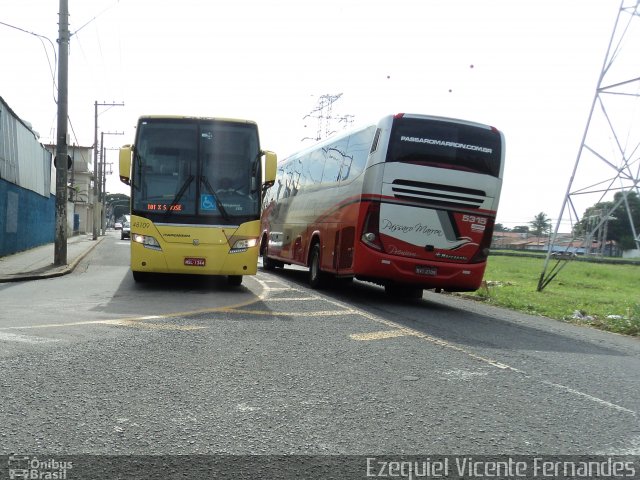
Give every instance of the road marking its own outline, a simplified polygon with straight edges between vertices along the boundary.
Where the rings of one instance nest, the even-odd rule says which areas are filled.
[[[629,413],[635,416],[637,412],[618,405],[599,398],[571,388],[564,385],[559,384],[545,380],[541,380],[543,384],[557,388],[572,394],[577,395],[613,409],[617,410],[622,412]]]
[[[587,399],[599,404],[616,410],[622,412],[637,416],[636,412],[621,406],[594,396],[569,387],[542,379],[537,379],[527,372],[489,358],[471,352],[457,345],[448,342],[442,339],[428,335],[424,333],[401,325],[395,322],[381,318],[368,312],[350,307],[352,313],[361,315],[363,317],[392,328],[409,336],[413,336],[427,341],[436,345],[462,353],[474,359],[492,366],[501,370],[508,371],[519,374],[532,381],[541,383]],[[339,307],[346,308],[343,303],[325,297],[324,300]]]
[[[373,332],[369,333],[355,334],[351,334],[350,336],[353,340],[362,341],[367,341],[384,339],[400,337],[407,336],[407,333],[399,329],[392,330]]]
[[[154,323],[137,320],[113,320],[108,322],[109,325],[114,325],[128,327],[144,328],[153,330],[188,331],[205,329],[208,327],[191,325],[182,326],[165,323]]]
[[[41,343],[45,343],[56,342],[56,339],[51,339],[11,333],[5,332],[0,332],[0,341],[17,342],[36,344]]]
[[[318,297],[275,297],[273,298],[267,298],[263,300],[267,302],[286,301],[301,301],[318,300]]]
[[[307,317],[322,316],[341,316],[356,313],[348,310],[333,310],[321,311],[299,312],[290,312],[267,310],[252,310],[232,309],[222,310],[227,313],[249,314],[260,315],[289,316]]]
[[[19,341],[31,343],[53,342],[58,340],[40,338],[6,332],[6,330],[18,330],[77,326],[84,325],[119,325],[161,329],[190,330],[206,329],[202,326],[175,326],[166,324],[152,323],[145,322],[145,320],[185,317],[218,312],[257,315],[293,316],[304,317],[351,315],[357,315],[392,329],[381,332],[375,332],[368,334],[353,334],[349,336],[354,340],[363,340],[368,335],[379,335],[379,338],[371,338],[371,340],[407,336],[412,336],[442,347],[456,351],[476,360],[504,371],[508,371],[522,375],[526,378],[586,399],[615,410],[637,416],[636,412],[616,404],[566,386],[542,379],[537,379],[524,371],[481,355],[476,354],[457,345],[386,319],[320,295],[307,298],[311,300],[321,300],[340,308],[340,310],[328,310],[316,312],[279,312],[260,310],[250,310],[243,308],[261,302],[279,300],[275,298],[269,299],[268,294],[275,291],[302,291],[298,289],[289,287],[275,288],[267,286],[266,282],[254,276],[257,283],[262,286],[262,292],[249,300],[231,305],[191,311],[175,312],[159,315],[151,315],[129,318],[86,321],[0,328],[0,340]]]

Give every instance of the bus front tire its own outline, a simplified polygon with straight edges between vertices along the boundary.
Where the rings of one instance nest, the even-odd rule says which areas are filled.
[[[274,270],[280,265],[274,260],[273,260],[267,256],[265,251],[265,253],[263,256],[263,268],[270,271]]]
[[[321,271],[320,266],[320,245],[317,243],[313,245],[310,253],[309,268],[309,274],[308,278],[309,284],[313,289],[319,289],[323,287],[325,283],[325,274]]]
[[[144,282],[148,280],[150,275],[146,272],[136,271],[132,271],[133,278],[135,282]]]
[[[241,275],[229,275],[227,279],[227,281],[228,285],[233,286],[239,286],[241,285],[243,280],[243,276]]]

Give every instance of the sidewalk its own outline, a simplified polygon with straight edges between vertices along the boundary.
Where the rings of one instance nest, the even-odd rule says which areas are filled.
[[[67,265],[54,266],[55,243],[51,243],[0,258],[0,283],[23,281],[55,277],[67,274],[73,271],[77,264],[106,237],[100,236],[94,241],[92,235],[81,234],[67,239]]]

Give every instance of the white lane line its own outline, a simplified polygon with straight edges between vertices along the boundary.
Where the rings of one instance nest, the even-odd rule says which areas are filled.
[[[509,371],[519,374],[532,381],[536,382],[562,390],[566,392],[589,400],[603,406],[622,412],[637,416],[637,412],[600,398],[574,389],[570,387],[543,379],[539,379],[524,371],[511,366],[483,356],[476,354],[456,345],[439,338],[433,337],[424,333],[401,325],[361,310],[351,307],[347,307],[341,302],[335,301],[328,298],[323,299],[329,303],[342,308],[350,308],[350,313],[354,314],[358,314],[377,323],[379,323],[406,333],[409,336],[414,336],[432,343],[464,354],[472,358],[502,370]]]
[[[351,339],[359,341],[367,341],[384,339],[400,337],[409,335],[407,333],[401,330],[398,329],[394,330],[390,330],[374,332],[358,334],[351,334],[350,337]]]
[[[35,337],[26,335],[10,333],[6,332],[0,332],[0,341],[17,342],[36,344],[41,343],[45,343],[56,342],[56,339],[51,339],[39,337]]]
[[[637,412],[618,405],[599,398],[571,388],[561,384],[559,384],[545,380],[541,380],[543,384],[557,388],[569,393],[582,397],[605,406],[622,412],[629,413],[635,416]]]
[[[270,298],[267,298],[262,301],[268,302],[287,301],[303,301],[316,300],[319,298],[315,297],[274,297]]]

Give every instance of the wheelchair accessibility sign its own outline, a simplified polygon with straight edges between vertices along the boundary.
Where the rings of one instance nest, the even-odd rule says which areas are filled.
[[[217,206],[215,200],[214,195],[210,194],[203,194],[201,195],[200,206],[200,210],[203,211],[215,211],[217,210]]]

